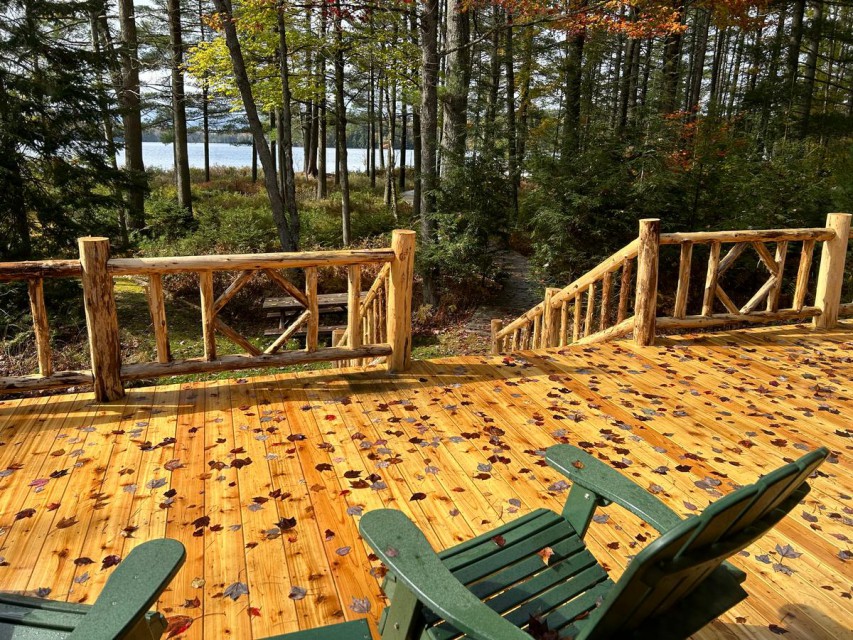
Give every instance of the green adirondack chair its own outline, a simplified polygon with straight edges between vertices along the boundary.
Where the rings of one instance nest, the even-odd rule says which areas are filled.
[[[532,636],[584,640],[608,638],[684,639],[746,597],[740,584],[747,576],[724,560],[754,542],[784,517],[810,491],[807,479],[829,453],[822,447],[711,504],[701,515],[684,520],[645,490],[586,452],[568,445],[556,445],[546,451],[547,462],[574,482],[561,515],[543,508],[477,538],[437,554],[417,527],[398,510],[379,510],[367,513],[360,521],[360,532],[390,571],[383,587],[390,601],[379,622],[383,640],[418,638],[449,640],[463,633],[478,640],[529,640]],[[639,552],[617,583],[612,581],[582,541],[596,508],[613,503],[623,506],[656,528],[662,535]],[[547,547],[554,552],[546,568],[538,552]]]
[[[133,549],[110,576],[101,594],[93,605],[74,604],[12,594],[0,593],[0,640],[112,640],[120,638],[127,640],[150,640],[159,638],[167,627],[165,618],[160,614],[149,610],[184,562],[185,550],[179,541],[168,539],[159,539],[146,542]]]

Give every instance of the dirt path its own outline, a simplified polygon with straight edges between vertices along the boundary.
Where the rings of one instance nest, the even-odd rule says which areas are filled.
[[[478,308],[465,326],[465,331],[484,337],[490,337],[490,323],[492,318],[500,318],[510,320],[515,318],[538,303],[544,294],[544,287],[531,278],[531,265],[529,259],[514,250],[504,250],[495,255],[495,260],[500,269],[508,274],[503,290],[489,303]]]

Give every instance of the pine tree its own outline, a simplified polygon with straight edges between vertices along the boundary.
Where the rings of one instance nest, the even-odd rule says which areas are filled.
[[[97,79],[105,64],[103,58],[88,47],[87,26],[91,7],[89,3],[72,0],[9,0],[0,17],[0,225],[5,230],[0,236],[0,260],[59,254],[73,246],[76,235],[83,229],[90,233],[98,227],[95,215],[98,211],[118,208],[114,188],[122,178],[111,162],[116,150],[103,133],[104,114],[112,115],[114,106]]]

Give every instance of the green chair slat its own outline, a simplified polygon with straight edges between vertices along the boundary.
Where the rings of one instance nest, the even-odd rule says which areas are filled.
[[[265,640],[371,640],[371,634],[369,625],[365,619],[356,619],[358,620],[349,621],[317,628],[284,634],[264,639]]]
[[[714,543],[721,539],[752,505],[759,495],[759,489],[752,487],[753,491],[745,490],[739,493],[735,498],[722,505],[720,501],[711,504],[704,511],[711,517],[703,518],[702,524],[696,532],[692,539],[688,541],[680,552],[681,556],[691,551]]]
[[[762,478],[755,484],[766,488],[763,500],[757,501],[741,519],[733,525],[731,532],[737,533],[750,526],[757,520],[762,518],[784,501],[791,491],[796,490],[814,471],[823,461],[826,456],[820,453],[826,449],[819,449],[802,457],[797,461],[773,471]]]
[[[52,611],[75,614],[84,614],[91,609],[91,605],[72,603],[22,595],[15,593],[6,593],[0,592],[0,606],[7,604],[26,607],[48,611]]]
[[[469,588],[474,594],[483,599],[510,587],[545,568],[539,552],[546,547],[550,547],[554,553],[552,565],[586,548],[583,542],[575,533],[573,529],[561,518],[557,517],[554,523],[539,531],[531,537],[516,539],[514,544],[507,543],[501,548],[492,538],[502,534],[502,528],[492,532],[494,536],[485,538],[480,546],[485,557],[452,571],[455,577]],[[426,624],[433,624],[439,619],[435,614],[427,609],[423,613]],[[587,554],[594,564],[591,554]]]
[[[447,567],[452,571],[459,569],[470,563],[480,559],[489,552],[501,550],[493,540],[497,535],[502,535],[507,545],[511,545],[563,520],[552,511],[545,509],[538,509],[523,517],[502,526],[496,529],[443,551],[439,555]]]
[[[549,629],[554,629],[558,631],[562,631],[579,620],[587,618],[590,612],[594,610],[613,587],[613,581],[605,580],[594,586],[575,599],[566,603],[549,614],[546,619]],[[560,635],[567,635],[565,632]]]
[[[536,554],[544,548],[549,546],[553,546],[561,541],[575,539],[583,543],[567,522],[561,521],[528,537],[523,538],[512,543],[507,541],[502,547],[491,539],[483,547],[484,555],[479,559],[459,569],[450,569],[463,584],[471,584],[499,570],[508,564]]]
[[[544,570],[542,560],[537,556],[539,572],[528,579],[508,584],[494,597],[485,600],[485,604],[495,611],[503,614],[535,598],[538,604],[541,594],[549,590],[554,590],[551,598],[555,601],[567,602],[607,579],[607,574],[597,563],[594,557],[586,549],[559,562],[553,562]],[[448,638],[460,634],[450,624],[443,623],[436,626],[436,631],[430,634],[434,638]],[[471,590],[479,597],[484,597],[473,589]]]
[[[470,590],[482,599],[489,598],[525,580],[528,588],[532,588],[531,578],[535,573],[537,579],[543,575],[552,571],[561,575],[556,580],[572,578],[577,573],[596,563],[595,558],[585,548],[580,539],[572,538],[555,544],[552,548],[553,554],[547,567],[539,554],[534,554],[499,571],[474,584],[468,586]]]
[[[0,623],[34,627],[42,627],[64,631],[67,635],[79,624],[86,612],[85,610],[75,612],[58,610],[44,607],[30,606],[26,602],[17,603],[7,602],[0,602]],[[34,597],[27,600],[39,600]]]
[[[70,631],[41,627],[37,627],[18,624],[7,622],[0,622],[0,637],[4,640],[63,640],[68,637]]]

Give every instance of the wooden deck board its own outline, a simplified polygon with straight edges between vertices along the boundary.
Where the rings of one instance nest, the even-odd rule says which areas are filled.
[[[92,602],[113,568],[101,566],[107,556],[125,557],[137,543],[164,535],[182,540],[189,558],[158,606],[169,616],[187,616],[194,622],[180,638],[255,638],[364,616],[374,625],[384,604],[377,580],[383,572],[356,530],[361,512],[393,506],[417,521],[435,547],[448,546],[541,506],[559,509],[567,493],[557,474],[542,463],[541,450],[557,442],[580,444],[612,463],[686,517],[723,494],[817,445],[834,449],[806,501],[775,529],[733,561],[747,572],[749,599],[695,636],[701,639],[776,639],[835,639],[851,636],[853,561],[843,559],[853,543],[853,468],[850,464],[853,404],[853,322],[836,330],[819,333],[803,327],[765,328],[660,339],[655,347],[637,347],[627,342],[522,353],[514,357],[471,356],[416,362],[410,372],[389,377],[380,371],[322,371],[132,389],[124,402],[97,406],[88,394],[1,401],[0,409],[0,589],[47,593],[50,598]],[[590,529],[588,545],[615,578],[654,532],[634,517],[611,507]],[[710,490],[700,482],[708,477],[721,482]]]

